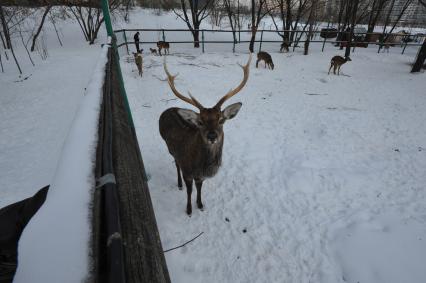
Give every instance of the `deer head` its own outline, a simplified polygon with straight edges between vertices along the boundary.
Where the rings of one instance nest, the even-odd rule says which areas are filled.
[[[187,122],[198,129],[204,143],[211,146],[223,140],[223,125],[226,121],[235,117],[238,113],[243,103],[240,102],[232,104],[221,110],[221,108],[224,102],[239,92],[245,85],[249,76],[249,68],[252,56],[251,52],[248,61],[244,66],[239,65],[243,70],[243,78],[240,84],[234,89],[232,89],[219,100],[216,105],[211,108],[206,108],[189,93],[189,97],[182,95],[175,87],[174,81],[177,75],[171,75],[168,70],[165,59],[164,61],[164,69],[167,75],[167,79],[172,92],[180,99],[194,106],[199,109],[199,113],[188,109],[178,109],[177,113]]]

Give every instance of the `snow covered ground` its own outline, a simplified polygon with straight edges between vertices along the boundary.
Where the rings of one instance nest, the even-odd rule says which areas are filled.
[[[2,56],[5,72],[0,74],[0,202],[0,207],[29,197],[41,188],[49,184],[52,180],[61,151],[62,146],[68,133],[73,119],[89,82],[101,50],[99,45],[89,46],[83,39],[77,24],[65,23],[59,26],[64,46],[60,47],[52,26],[46,23],[45,28],[46,45],[49,55],[47,60],[42,60],[36,51],[32,56],[36,66],[32,66],[21,43],[16,39],[16,51],[23,73],[21,77],[12,59],[6,61],[3,52]],[[105,37],[101,31],[101,39]]]
[[[192,217],[185,215],[186,193],[178,190],[176,173],[172,158],[158,132],[158,120],[161,113],[169,107],[193,108],[175,98],[164,79],[163,58],[146,54],[144,58],[144,77],[138,78],[135,63],[130,63],[123,57],[122,66],[142,153],[150,180],[149,184],[164,249],[174,247],[204,232],[202,236],[183,248],[165,254],[173,282],[396,282],[423,282],[426,275],[422,263],[426,261],[426,187],[426,136],[425,115],[426,99],[424,73],[413,75],[408,72],[416,50],[400,56],[400,48],[391,49],[390,54],[377,54],[377,48],[357,49],[351,56],[353,61],[343,65],[341,76],[327,75],[330,59],[334,55],[343,53],[330,45],[321,54],[319,45],[313,45],[310,55],[304,57],[300,51],[280,55],[276,44],[264,46],[265,50],[271,52],[276,70],[257,69],[252,61],[250,78],[244,90],[225,104],[241,101],[243,106],[238,116],[225,125],[225,139],[222,168],[215,177],[203,184],[204,212],[194,209]],[[246,63],[248,53],[212,52],[206,53],[173,45],[167,59],[170,72],[177,73],[176,86],[183,94],[189,90],[204,105],[211,106],[230,89],[240,82],[243,73],[236,63]]]

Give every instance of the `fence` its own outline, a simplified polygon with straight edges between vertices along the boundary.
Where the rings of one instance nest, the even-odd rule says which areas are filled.
[[[93,255],[94,261],[91,282],[132,283],[166,283],[170,281],[149,192],[144,166],[127,102],[126,96],[121,86],[118,55],[114,49],[110,48],[108,55],[108,63],[106,69],[102,105],[99,122],[97,154],[95,174],[99,183],[94,197],[93,214],[92,220],[93,224]]]
[[[134,41],[128,41],[128,35],[139,31],[141,39],[140,44],[156,44],[157,41],[162,40],[174,44],[194,44],[194,40],[191,31],[187,29],[122,29],[114,31],[117,37],[120,41],[117,46],[121,47],[125,46],[129,55],[129,44],[134,44]],[[239,30],[235,31],[237,40],[231,39],[233,31],[229,30],[202,29],[197,31],[202,35],[199,41],[203,54],[208,44],[232,44],[232,51],[235,52],[237,47],[250,42],[251,30]],[[276,30],[258,30],[256,34],[256,38],[254,42],[259,44],[257,49],[261,52],[263,43],[274,43],[281,44],[283,39]],[[316,30],[312,32],[310,43],[321,43],[323,52],[327,43],[332,43],[338,45],[343,45],[347,44],[348,40],[332,40],[326,37],[318,39],[321,34],[330,34],[334,33],[339,34],[335,31],[322,31]],[[411,43],[407,40],[413,36],[397,33],[380,33],[381,38],[401,37],[401,42],[391,44],[401,44],[403,54],[407,46],[421,46],[421,43]],[[299,43],[303,43],[307,41],[307,36],[309,32],[305,30],[283,31],[281,29],[280,34],[286,32],[293,33],[296,44],[293,44],[293,52]],[[374,44],[378,45],[378,52],[383,46],[383,42],[359,40],[354,40],[350,43],[354,52],[356,47],[367,46],[370,44]],[[378,33],[355,32],[356,38],[365,38],[369,35],[378,35]],[[230,40],[223,40],[223,34],[231,38]],[[348,32],[340,32],[340,35],[348,36]],[[244,49],[248,50],[248,46],[244,45]],[[420,38],[421,42],[424,38]]]

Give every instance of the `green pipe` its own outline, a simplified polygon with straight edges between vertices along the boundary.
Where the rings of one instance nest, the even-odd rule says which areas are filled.
[[[112,47],[114,52],[114,57],[116,61],[115,64],[117,67],[118,76],[120,91],[123,97],[125,102],[125,106],[127,113],[129,123],[132,129],[133,127],[134,129],[134,124],[130,108],[125,89],[121,70],[120,66],[119,57],[116,41],[116,37],[113,30],[110,16],[108,0],[101,0],[102,7],[104,18],[105,25],[107,32],[108,36],[112,37],[111,38]]]

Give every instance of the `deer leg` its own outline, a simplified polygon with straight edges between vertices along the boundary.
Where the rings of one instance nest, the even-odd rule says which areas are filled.
[[[340,69],[341,65],[339,65],[338,68],[338,75],[340,75]]]
[[[333,66],[331,63],[328,73],[329,76],[331,70]]]
[[[197,207],[201,210],[203,210],[203,205],[201,199],[201,190],[203,181],[201,180],[197,180],[196,178],[195,183],[197,191]]]
[[[175,164],[177,169],[178,182],[178,186],[179,190],[182,190],[182,184],[181,171],[179,166],[176,162],[175,160]]]
[[[334,65],[333,72],[335,75],[336,73],[337,65]]]
[[[162,56],[161,51],[161,47],[158,48],[160,56]]]
[[[184,180],[186,185],[187,191],[187,204],[186,213],[190,216],[192,213],[192,206],[191,201],[192,189],[193,179],[187,179],[184,175]]]
[[[259,58],[256,62],[256,68],[258,68],[258,64],[260,60]]]

